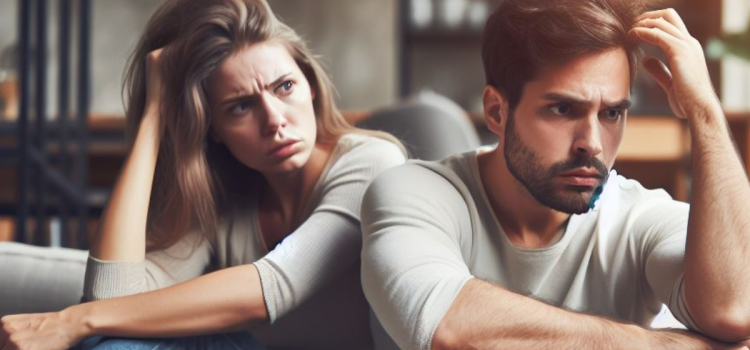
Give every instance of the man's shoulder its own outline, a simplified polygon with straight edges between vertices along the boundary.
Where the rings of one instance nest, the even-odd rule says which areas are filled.
[[[675,202],[682,203],[673,199],[665,189],[659,188],[652,189],[644,187],[640,182],[634,179],[628,178],[620,174],[613,170],[610,174],[610,178],[606,186],[605,195],[609,195],[617,198],[620,204],[629,203],[634,204],[642,204],[646,202]]]
[[[365,200],[377,200],[397,197],[409,197],[414,198],[414,202],[421,200],[427,200],[448,205],[465,207],[473,203],[472,194],[466,183],[467,179],[463,174],[468,171],[466,167],[471,165],[467,158],[469,154],[458,154],[439,161],[410,160],[404,164],[389,169],[380,174],[373,182],[368,190]]]
[[[639,220],[648,218],[660,220],[675,220],[682,221],[686,219],[689,208],[689,204],[673,199],[665,189],[650,189],[643,186],[639,181],[620,175],[613,171],[602,195],[599,210],[603,212],[601,217],[611,220]]]
[[[381,174],[376,181],[387,184],[387,187],[392,188],[403,187],[408,188],[421,189],[426,186],[430,186],[435,190],[448,190],[452,189],[466,195],[466,183],[471,180],[467,178],[466,174],[471,172],[471,162],[472,152],[453,155],[439,161],[409,160],[404,164],[390,169]]]

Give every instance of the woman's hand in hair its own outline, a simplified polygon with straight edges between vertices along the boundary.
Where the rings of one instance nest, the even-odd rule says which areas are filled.
[[[698,115],[701,111],[714,110],[720,106],[710,79],[702,47],[699,41],[691,36],[682,20],[674,9],[666,9],[655,11],[647,12],[637,18],[635,24],[629,33],[644,42],[658,46],[667,55],[667,62],[662,62],[655,58],[649,58],[644,61],[644,67],[655,79],[668,95],[670,105],[676,116],[683,118]]]
[[[155,126],[160,129],[163,123],[159,123],[164,94],[163,74],[161,65],[162,59],[163,48],[152,51],[146,56],[146,82],[147,86],[146,93],[146,101],[142,123],[147,120],[148,122],[157,123]]]

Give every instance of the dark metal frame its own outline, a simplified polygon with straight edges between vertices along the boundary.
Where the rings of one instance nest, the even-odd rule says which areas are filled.
[[[58,97],[56,129],[57,153],[53,155],[48,152],[48,146],[51,136],[48,132],[46,115],[47,103],[46,89],[47,83],[47,32],[48,0],[19,0],[19,24],[20,42],[18,59],[20,99],[17,134],[19,163],[18,170],[19,178],[16,241],[45,245],[49,206],[47,190],[53,189],[58,198],[56,212],[60,215],[62,233],[69,244],[83,249],[87,244],[88,203],[87,199],[88,143],[87,117],[89,112],[90,58],[90,30],[91,0],[76,0],[78,20],[78,54],[76,119],[71,121],[69,104],[71,37],[71,9],[73,4],[71,0],[59,0],[59,37],[60,45]],[[78,233],[75,240],[70,240],[68,229],[70,217],[70,207],[72,207],[78,223]],[[32,215],[32,184],[36,225],[33,241],[28,238],[27,220]],[[35,54],[31,51],[32,24],[36,27]],[[75,134],[76,147],[74,151],[69,148],[69,134]],[[32,99],[34,103],[33,135],[31,129]],[[34,77],[33,96],[31,81],[32,73]],[[70,160],[74,161],[74,170],[69,166]],[[30,64],[32,57],[35,63],[34,67]]]

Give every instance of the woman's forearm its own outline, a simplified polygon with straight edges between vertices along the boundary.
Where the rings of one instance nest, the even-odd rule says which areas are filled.
[[[168,288],[130,296],[76,305],[63,311],[60,316],[67,319],[70,324],[76,325],[79,340],[94,335],[103,335],[121,337],[174,337],[235,331],[248,328],[267,319],[267,314],[258,272],[254,265],[244,265],[218,271]]]
[[[159,146],[158,115],[150,112],[144,116],[132,149],[126,160],[102,218],[96,237],[91,247],[91,255],[101,260],[114,261],[141,261],[145,259],[146,243],[146,227],[148,210]]]

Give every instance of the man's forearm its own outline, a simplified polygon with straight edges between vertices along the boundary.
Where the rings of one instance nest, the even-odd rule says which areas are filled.
[[[245,265],[219,271],[164,289],[126,297],[99,301],[78,305],[63,311],[61,316],[71,319],[71,323],[84,325],[81,336],[102,335],[125,337],[174,337],[235,331],[245,329],[266,319],[267,315],[258,273],[254,265]]]
[[[474,279],[466,284],[436,329],[432,341],[432,350],[456,349],[493,349],[546,348],[583,350],[587,349],[647,349],[651,348],[668,349],[712,349],[711,343],[699,337],[680,333],[661,331],[651,331],[635,325],[616,322],[605,318],[571,312],[514,293],[482,281]]]
[[[692,141],[693,170],[692,199],[686,248],[685,265],[685,298],[694,320],[703,332],[718,339],[732,341],[750,337],[750,266],[747,262],[747,254],[750,249],[750,184],[731,140],[725,116],[717,104],[694,110],[689,119]]]

